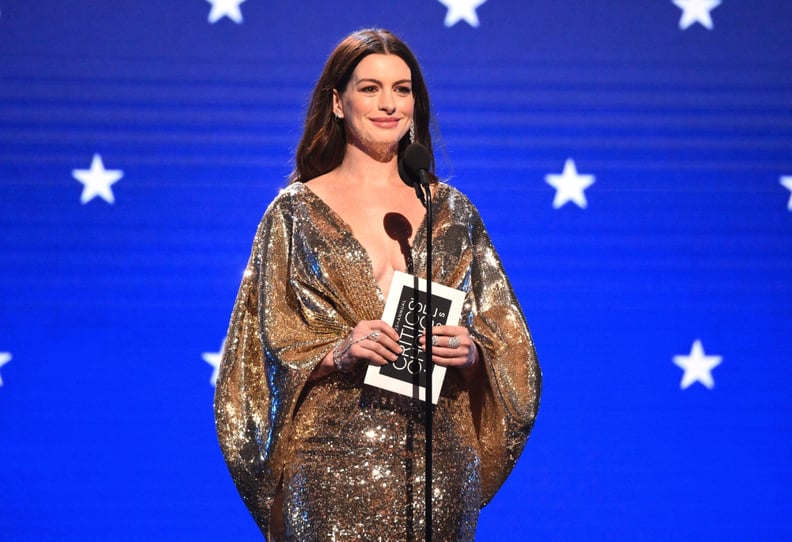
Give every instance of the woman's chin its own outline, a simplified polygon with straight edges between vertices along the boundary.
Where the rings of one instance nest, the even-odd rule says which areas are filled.
[[[376,160],[382,162],[388,162],[398,153],[399,141],[388,138],[387,140],[383,139],[370,139],[362,141],[354,145],[362,151]]]

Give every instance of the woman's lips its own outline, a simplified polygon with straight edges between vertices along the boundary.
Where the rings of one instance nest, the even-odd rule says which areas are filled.
[[[377,126],[383,128],[393,128],[398,127],[399,119],[395,118],[374,118],[370,121]]]

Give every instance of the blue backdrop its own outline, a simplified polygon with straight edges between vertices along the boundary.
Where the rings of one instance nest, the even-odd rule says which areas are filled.
[[[235,294],[259,218],[288,175],[308,96],[328,54],[342,36],[361,26],[389,27],[411,44],[423,65],[436,110],[438,172],[468,194],[478,206],[500,251],[532,329],[546,378],[542,405],[534,433],[512,476],[481,516],[478,540],[782,540],[792,538],[792,359],[792,5],[784,0],[433,0],[305,2],[266,0],[158,1],[0,0],[0,540],[255,540],[260,538],[226,471],[214,432],[212,380]]]

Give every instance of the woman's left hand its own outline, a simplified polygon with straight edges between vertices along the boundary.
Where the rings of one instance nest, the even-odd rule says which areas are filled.
[[[478,360],[478,348],[471,338],[468,328],[461,326],[434,326],[432,330],[432,360],[435,364],[447,367],[454,367],[460,369],[472,368]],[[421,335],[420,342],[422,348],[426,351],[426,335]]]

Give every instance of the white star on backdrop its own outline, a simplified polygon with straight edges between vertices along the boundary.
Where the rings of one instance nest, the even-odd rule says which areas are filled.
[[[110,204],[114,204],[114,197],[111,186],[123,177],[123,171],[119,170],[105,170],[101,156],[95,153],[89,170],[73,169],[72,174],[75,179],[84,185],[81,197],[81,203],[85,204],[94,198],[98,196]]]
[[[672,0],[673,4],[680,8],[683,12],[680,19],[679,28],[683,31],[697,22],[711,31],[713,28],[713,23],[710,12],[721,4],[721,0]]]
[[[244,3],[247,0],[207,0],[208,3],[212,4],[212,7],[208,17],[208,22],[213,24],[222,18],[227,17],[239,25],[243,22],[243,17],[240,8],[240,4]]]
[[[7,363],[12,359],[12,355],[8,352],[0,352],[0,367],[1,367]],[[4,385],[3,384],[2,376],[0,374],[0,386]]]
[[[444,22],[446,27],[450,27],[463,20],[474,27],[479,27],[479,20],[476,11],[477,8],[484,4],[487,0],[437,0],[448,9]]]
[[[782,176],[780,179],[780,183],[786,188],[790,191],[790,198],[788,202],[788,210],[792,211],[792,176]]]
[[[686,389],[694,383],[699,382],[709,389],[713,388],[715,384],[711,373],[714,368],[721,364],[722,356],[709,356],[705,355],[701,341],[697,338],[693,344],[689,355],[678,355],[673,357],[673,363],[684,370],[683,376],[680,385],[680,389]]]
[[[215,387],[218,376],[219,369],[222,359],[225,341],[224,341],[219,351],[217,352],[206,352],[202,354],[202,357],[205,362],[211,365],[214,369],[210,379],[210,383]]]
[[[587,208],[587,201],[583,190],[595,183],[595,177],[589,174],[583,175],[578,173],[573,159],[569,158],[565,163],[564,168],[561,174],[548,174],[544,177],[547,183],[557,190],[553,202],[553,206],[556,210],[568,202],[572,202],[576,204],[581,208]]]

